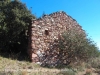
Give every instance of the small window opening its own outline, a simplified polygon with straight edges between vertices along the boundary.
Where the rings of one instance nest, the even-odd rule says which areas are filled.
[[[49,31],[47,30],[45,30],[45,35],[49,35]]]

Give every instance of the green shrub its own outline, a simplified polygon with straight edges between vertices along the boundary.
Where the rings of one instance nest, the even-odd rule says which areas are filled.
[[[94,58],[99,56],[99,53],[98,48],[97,48],[95,43],[89,38],[88,39],[85,33],[86,32],[78,32],[80,31],[73,28],[71,30],[67,30],[67,31],[62,33],[58,40],[55,40],[53,43],[55,44],[50,43],[52,44],[52,49],[44,51],[46,52],[43,53],[45,53],[42,60],[42,66],[50,66],[50,65],[54,67],[56,66],[58,68],[66,67],[66,65],[68,65],[72,62],[84,61],[88,61],[88,59]]]
[[[72,29],[72,30],[67,31],[63,33],[62,32],[62,36],[59,41],[59,46],[58,46],[60,50],[59,53],[61,54],[59,56],[61,57],[59,57],[62,62],[60,63],[63,63],[66,59],[66,63],[69,64],[71,64],[69,63],[75,60],[80,60],[85,61],[91,58],[93,58],[99,56],[99,53],[98,48],[97,48],[95,43],[89,38],[87,38],[86,34],[82,32],[80,33],[79,31],[78,33],[76,29]]]

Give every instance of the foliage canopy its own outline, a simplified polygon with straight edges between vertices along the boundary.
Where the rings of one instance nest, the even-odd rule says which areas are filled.
[[[27,49],[24,47],[27,47],[27,38],[26,31],[28,28],[28,27],[31,23],[31,19],[34,18],[35,18],[35,16],[31,14],[31,12],[27,9],[26,5],[22,3],[18,0],[4,0],[0,1],[0,50],[6,51],[8,50],[12,51],[12,50],[16,49],[17,52],[19,49],[23,50]],[[24,48],[26,49],[23,49]]]

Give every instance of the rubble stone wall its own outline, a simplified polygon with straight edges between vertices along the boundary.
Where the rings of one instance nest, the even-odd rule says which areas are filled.
[[[30,60],[31,58],[32,62],[38,62],[40,61],[40,57],[42,57],[45,51],[48,50],[55,51],[54,48],[54,44],[56,43],[55,40],[58,40],[60,37],[62,32],[66,31],[67,30],[72,28],[76,28],[76,30],[80,33],[84,33],[84,32],[81,27],[76,21],[75,19],[74,19],[70,16],[65,13],[66,12],[61,11],[60,12],[56,12],[49,15],[45,15],[38,19],[33,20],[32,23],[32,24],[29,28],[29,38],[28,51],[30,55]],[[49,53],[47,51],[47,53],[49,57]],[[55,49],[57,49],[56,47],[55,45]]]

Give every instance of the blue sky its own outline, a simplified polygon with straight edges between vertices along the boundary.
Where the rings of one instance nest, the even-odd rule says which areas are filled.
[[[20,0],[24,3],[25,3],[29,10],[38,17],[40,17],[43,13],[48,14],[49,14],[53,12],[60,11],[64,11],[69,15],[73,17],[82,27],[86,32],[87,34],[88,32],[89,37],[91,37],[97,44],[97,45],[99,48],[100,50],[100,0]]]

